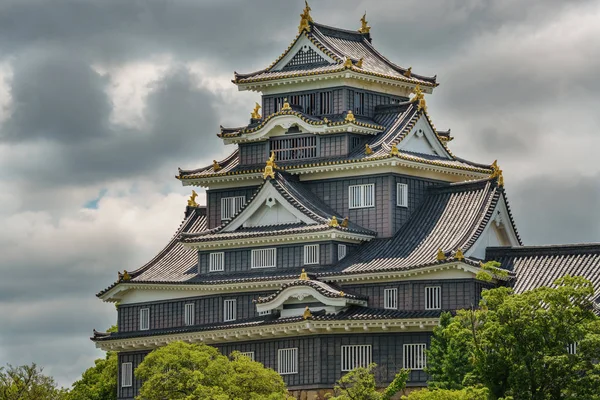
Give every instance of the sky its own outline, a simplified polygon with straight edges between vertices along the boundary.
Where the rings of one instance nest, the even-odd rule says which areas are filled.
[[[237,126],[247,123],[258,93],[239,92],[231,82],[234,71],[249,72],[266,67],[285,50],[297,32],[303,0],[128,0],[0,0],[0,365],[36,363],[67,387],[102,354],[89,339],[93,329],[104,330],[116,322],[116,308],[94,296],[117,279],[117,270],[135,270],[160,250],[180,224],[190,190],[174,179],[178,167],[195,169],[232,152],[217,139],[218,125]],[[487,164],[496,159],[504,172],[506,190],[520,233],[526,244],[600,242],[600,165],[598,161],[600,114],[600,1],[525,0],[377,0],[313,0],[311,4],[314,21],[354,30],[366,9],[374,46],[393,61],[422,75],[437,75],[440,85],[428,99],[428,110],[438,129],[452,129],[451,150],[458,156]]]

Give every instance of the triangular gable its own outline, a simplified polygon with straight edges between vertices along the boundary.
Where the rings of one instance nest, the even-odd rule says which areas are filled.
[[[424,114],[422,114],[408,134],[400,141],[397,146],[399,150],[416,153],[430,155],[452,159],[453,158],[447,151],[434,131]]]
[[[334,64],[337,62],[326,54],[311,42],[305,34],[302,34],[286,53],[270,70],[277,71],[284,69],[289,69],[303,65],[326,64]]]
[[[262,187],[257,195],[242,210],[232,221],[223,228],[222,232],[232,232],[242,227],[251,228],[249,227],[271,226],[301,223],[312,225],[319,223],[300,211],[286,200],[273,185],[269,180]]]
[[[517,246],[521,245],[517,232],[511,217],[503,194],[500,198],[493,211],[491,217],[480,236],[477,240],[465,254],[466,256],[481,259],[486,259],[486,247]]]

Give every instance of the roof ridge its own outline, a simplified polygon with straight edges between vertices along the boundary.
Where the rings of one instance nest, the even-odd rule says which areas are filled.
[[[526,255],[534,251],[535,251],[538,256],[540,253],[545,254],[555,255],[567,253],[571,251],[576,252],[574,251],[580,252],[583,250],[587,250],[591,252],[600,252],[600,242],[593,242],[589,243],[554,244],[518,246],[491,246],[487,248],[487,251],[491,253],[501,253],[504,255],[517,255],[522,254]]]

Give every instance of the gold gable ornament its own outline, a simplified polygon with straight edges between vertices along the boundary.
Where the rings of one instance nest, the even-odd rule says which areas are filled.
[[[357,31],[362,34],[366,34],[370,33],[370,31],[371,27],[369,26],[367,21],[366,18],[366,11],[360,20],[361,24],[361,28]]]
[[[251,118],[254,119],[261,119],[261,115],[260,115],[259,111],[261,108],[261,106],[256,102],[253,110],[251,113]]]
[[[292,109],[289,103],[287,98],[284,98],[284,103],[282,107],[281,106],[281,111],[291,111]]]
[[[501,169],[499,167],[497,163],[497,159],[492,163],[491,167],[493,172],[490,176],[491,180],[492,179],[496,178],[499,186],[504,186],[503,173]]]
[[[124,271],[122,275],[119,271],[118,276],[118,281],[121,282],[126,282],[131,280],[131,277],[129,273],[125,270]]]
[[[347,217],[345,217],[340,225],[341,227],[346,228],[348,227],[349,218]]]
[[[339,294],[340,297],[345,297],[345,293],[342,291],[340,291]]]
[[[300,13],[301,19],[300,24],[298,27],[298,32],[301,33],[305,30],[310,32],[310,23],[314,21],[313,20],[310,14],[311,9],[306,0],[305,1],[305,7],[302,13],[301,15]]]
[[[373,154],[373,151],[368,144],[365,144],[365,151],[366,155],[369,155]]]
[[[418,84],[414,87],[414,92],[415,96],[411,99],[411,102],[418,102],[418,110],[424,109],[425,110],[427,109],[426,102],[424,95]]]
[[[354,115],[352,111],[353,110],[348,110],[347,114],[345,118],[345,122],[351,123],[356,122],[355,116]]]
[[[356,65],[358,68],[362,68],[363,66],[363,59],[362,57],[357,61]]]
[[[394,145],[394,147],[393,145],[390,151],[390,155],[395,156],[399,156],[399,152],[398,147]]]
[[[276,166],[275,161],[275,154],[272,150],[271,155],[267,160],[263,174],[263,179],[265,179],[269,178],[273,179],[275,178],[275,174],[274,170]]]
[[[308,306],[307,305],[303,313],[303,320],[312,319],[312,314]]]
[[[196,201],[196,199],[198,195],[195,191],[196,190],[192,190],[192,193],[189,199],[188,200],[187,205],[190,207],[197,207],[198,205]]]
[[[465,258],[462,249],[458,248],[454,256],[455,259],[458,260],[463,261]]]
[[[437,253],[436,257],[437,261],[444,261],[446,260],[446,256],[442,249],[440,248]]]
[[[305,269],[302,269],[302,271],[299,277],[299,280],[303,280],[306,281],[310,280],[307,273],[306,273]]]
[[[329,226],[332,227],[339,227],[339,223],[336,217],[337,216],[332,216],[331,221],[330,219]]]
[[[217,172],[222,169],[222,168],[219,163],[215,160],[213,160],[213,168],[214,172]]]
[[[348,57],[346,57],[344,61],[344,67],[349,68],[351,68],[353,65],[352,60]]]
[[[409,67],[404,73],[403,75],[406,77],[410,78],[412,74],[412,67]]]

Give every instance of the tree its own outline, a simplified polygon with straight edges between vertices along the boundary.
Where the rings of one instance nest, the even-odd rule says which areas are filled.
[[[407,396],[402,397],[403,400],[488,400],[489,396],[489,392],[487,388],[483,387],[467,387],[460,390],[436,389],[431,390],[429,389],[418,390],[411,393]]]
[[[116,352],[107,352],[106,357],[95,360],[95,365],[89,368],[83,373],[81,378],[73,384],[72,389],[66,397],[67,400],[117,400],[118,378],[118,356]],[[112,326],[107,332],[116,332],[118,327]]]
[[[285,383],[278,373],[234,351],[230,358],[220,354],[217,349],[203,344],[198,345],[181,342],[174,342],[149,353],[135,371],[137,377],[143,381],[139,398],[146,400],[161,400],[165,399],[176,400],[184,399],[205,400],[282,400],[288,399]]]
[[[329,397],[330,400],[389,400],[397,393],[405,388],[409,375],[409,371],[403,369],[398,372],[390,385],[381,393],[376,390],[376,381],[373,372],[377,364],[371,364],[366,368],[356,368],[343,376],[336,383],[334,390],[334,397]]]
[[[448,371],[443,368],[447,360],[436,352],[430,354],[436,360],[429,359],[433,366],[437,381],[455,383],[460,380],[466,385],[480,383],[489,388],[491,397],[497,399],[511,396],[516,400],[577,399],[600,400],[600,367],[597,362],[600,358],[600,320],[594,315],[591,300],[594,293],[592,283],[582,278],[569,276],[554,281],[554,288],[542,287],[519,294],[514,294],[511,289],[503,287],[483,292],[479,310],[461,310],[445,328],[437,331],[435,341],[445,344],[452,354],[465,351],[468,355],[472,370],[461,370],[458,375],[438,376]],[[571,350],[576,346],[575,355]]]
[[[42,374],[43,369],[34,364],[15,367],[10,365],[0,368],[0,399],[5,400],[63,400],[66,393],[65,389],[59,388],[53,378]]]

